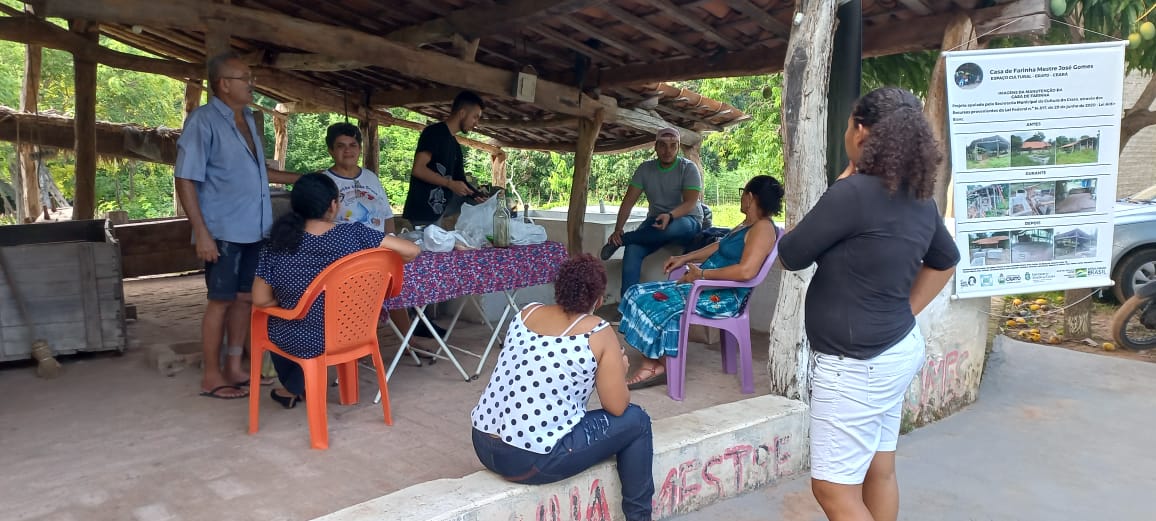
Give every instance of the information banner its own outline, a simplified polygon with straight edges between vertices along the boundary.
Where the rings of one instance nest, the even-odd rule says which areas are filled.
[[[956,52],[946,53],[950,156],[953,174],[955,236],[962,258],[956,273],[956,295],[962,298],[1109,286],[1113,230],[1113,209],[1116,191],[1124,67],[1124,42],[1104,43]]]

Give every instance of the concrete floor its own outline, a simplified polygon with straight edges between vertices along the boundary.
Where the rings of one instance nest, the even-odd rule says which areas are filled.
[[[5,520],[99,521],[289,520],[310,519],[426,480],[467,475],[480,469],[469,440],[469,413],[485,381],[463,382],[448,362],[419,368],[402,361],[390,384],[395,425],[383,425],[380,408],[370,403],[375,385],[369,372],[362,372],[361,404],[346,407],[337,404],[335,388],[329,395],[330,450],[309,450],[305,407],[285,411],[263,396],[261,431],[255,436],[247,436],[247,400],[222,401],[199,397],[199,371],[185,370],[167,378],[148,365],[148,347],[198,340],[204,278],[195,276],[126,282],[126,301],[137,306],[139,319],[129,325],[130,348],[125,354],[64,358],[64,375],[56,380],[38,380],[30,365],[0,365],[0,502]],[[666,398],[664,386],[638,391],[632,398],[658,419],[743,398],[737,378],[720,371],[717,350],[697,346],[688,368],[687,401],[679,403]],[[765,392],[770,386],[765,372],[767,336],[755,335],[756,389]],[[483,326],[472,325],[455,334],[455,343],[480,351],[489,333]],[[390,357],[397,349],[391,335],[382,350]]]
[[[897,458],[901,492],[900,520],[985,521],[1044,520],[1153,520],[1152,490],[1156,485],[1156,447],[1151,439],[1156,426],[1156,364],[1107,357],[1022,343],[1004,338],[989,361],[978,402],[955,415],[902,437]],[[675,519],[679,521],[747,520],[817,521],[825,519],[811,494],[807,475]]]

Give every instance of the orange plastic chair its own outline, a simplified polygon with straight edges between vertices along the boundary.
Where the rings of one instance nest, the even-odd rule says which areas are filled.
[[[328,366],[337,365],[341,404],[348,405],[358,402],[357,360],[368,355],[372,357],[381,393],[385,424],[392,425],[386,377],[377,337],[377,326],[384,299],[400,295],[403,279],[403,261],[396,252],[379,247],[354,253],[340,259],[321,272],[311,284],[293,309],[253,307],[251,326],[251,382],[259,382],[263,355],[267,351],[279,354],[298,364],[303,370],[306,389],[306,403],[312,449],[328,449],[326,397]],[[324,292],[324,313],[325,349],[322,355],[309,359],[297,358],[286,353],[272,343],[268,336],[268,318],[273,316],[287,320],[298,320],[304,318],[312,304]],[[249,434],[255,434],[258,429],[260,393],[252,392],[249,401]]]

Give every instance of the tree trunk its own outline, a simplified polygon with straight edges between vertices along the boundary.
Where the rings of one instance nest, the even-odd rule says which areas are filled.
[[[274,147],[274,161],[279,169],[286,170],[287,152],[289,142],[288,127],[288,116],[282,117],[274,117],[274,136],[275,140]],[[377,169],[369,169],[376,173]],[[368,152],[366,160],[368,163]],[[370,168],[367,164],[366,168]]]
[[[591,167],[594,149],[602,123],[603,112],[597,111],[593,119],[583,119],[579,121],[577,146],[575,155],[574,174],[570,197],[567,221],[568,250],[571,255],[579,255],[582,251],[582,230],[585,216]]]
[[[97,160],[96,129],[96,98],[97,66],[96,62],[74,58],[75,85],[75,118],[74,122],[75,138],[75,187],[72,220],[91,219],[95,218],[96,202],[95,184]],[[98,41],[97,25],[81,20],[73,20],[69,22],[70,30],[80,34],[92,42]]]
[[[41,199],[37,157],[38,149],[32,145],[21,144],[18,148],[18,155],[20,167],[20,183],[22,190],[22,201],[17,201],[18,206],[22,207],[22,222],[35,222],[41,211]],[[26,50],[24,80],[20,100],[20,108],[21,112],[38,113],[38,97],[41,74],[42,50],[40,46],[27,45]]]
[[[706,174],[701,157],[701,141],[690,144],[683,144],[681,147],[684,157],[694,163],[699,170],[703,183],[703,187],[705,191]],[[704,192],[700,192],[700,201],[704,199]]]
[[[787,227],[793,227],[818,200],[827,187],[825,167],[828,81],[836,20],[837,2],[822,0],[799,0],[796,11],[801,18],[793,27],[787,50],[784,77],[782,128],[786,162],[785,183],[787,187]],[[785,272],[782,277],[771,332],[769,369],[772,392],[789,398],[808,399],[810,349],[803,328],[803,300],[813,267],[795,272]]]
[[[940,145],[941,150],[948,150],[948,119],[946,85],[945,57],[941,55],[938,59],[932,73],[924,113],[930,124],[935,138]],[[951,21],[944,35],[941,49],[969,50],[976,48],[974,25],[966,12],[958,12]],[[933,196],[941,215],[948,216],[952,214],[952,176],[950,155],[944,157],[938,168]]]
[[[495,186],[506,186],[508,180],[506,168],[506,162],[507,156],[504,152],[500,154],[491,154],[491,162],[492,184]]]
[[[1091,322],[1092,300],[1089,296],[1096,290],[1092,289],[1076,289],[1064,291],[1064,302],[1068,307],[1064,311],[1064,334],[1070,340],[1082,340],[1091,336]]]
[[[1151,74],[1145,88],[1131,108],[1125,111],[1121,124],[1120,145],[1119,149],[1122,153],[1130,139],[1140,131],[1149,126],[1156,125],[1156,113],[1150,109],[1156,100],[1156,74]]]
[[[183,106],[184,120],[186,120],[192,111],[201,105],[204,89],[199,82],[195,82],[189,81],[185,86],[185,90]],[[175,216],[181,217],[187,215],[176,192],[175,181],[174,177],[173,199]]]

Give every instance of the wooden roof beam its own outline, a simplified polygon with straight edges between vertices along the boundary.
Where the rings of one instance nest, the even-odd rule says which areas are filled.
[[[720,28],[715,27],[688,13],[679,6],[675,5],[671,0],[652,0],[653,5],[670,18],[687,27],[702,34],[705,38],[713,41],[723,47],[729,49],[740,49],[744,46],[737,41],[722,34]]]
[[[606,0],[508,0],[494,5],[484,5],[453,11],[441,18],[400,29],[387,34],[386,38],[399,42],[414,45],[450,40],[454,34],[460,35],[467,40],[519,29],[558,16],[564,15],[593,5],[600,4]]]
[[[619,22],[632,26],[637,30],[689,56],[697,56],[703,52],[672,37],[646,20],[613,4],[607,4],[600,7],[613,17],[618,18]]]
[[[583,33],[592,35],[600,41],[605,44],[616,48],[620,51],[631,57],[637,56],[640,50],[639,45],[622,40],[610,34],[606,31],[581,20],[574,16],[560,18],[560,21],[564,24]]]
[[[655,140],[652,136],[643,136],[624,141],[617,141],[595,146],[594,154],[617,154],[652,147]],[[523,142],[501,142],[501,147],[508,148],[566,153],[575,153],[575,146],[568,143],[547,144]]]
[[[589,46],[557,31],[543,24],[533,26],[529,26],[527,29],[560,44],[565,48],[596,58],[604,63],[618,66],[623,65],[623,62],[617,58]]]
[[[182,2],[174,0],[90,0],[83,2],[64,0],[30,0],[37,8],[36,12],[44,16],[87,19],[105,22],[158,26],[204,31],[211,25],[228,24],[239,36],[343,59],[359,60],[410,76],[492,95],[507,96],[516,76],[515,72],[464,61],[441,53],[416,49],[384,38],[348,28],[313,22],[273,12],[230,5]],[[544,109],[563,114],[590,117],[598,110],[604,110],[608,120],[612,118],[617,104],[609,97],[591,98],[575,88],[539,78],[534,104]]]
[[[199,78],[203,76],[203,66],[198,64],[140,56],[111,50],[91,42],[75,33],[31,16],[20,16],[0,17],[0,39],[45,47],[65,51],[82,60],[90,60],[120,69],[151,73],[180,78]]]
[[[705,58],[684,58],[600,70],[600,84],[603,88],[644,83],[775,73],[781,71],[785,58],[785,45],[769,49],[759,47],[742,51],[723,53]],[[938,48],[954,12],[905,20],[899,27],[884,25],[866,29],[864,35],[864,58]],[[972,11],[970,15],[975,25],[977,34],[986,34],[985,38],[1046,31],[1050,23],[1046,0],[1019,0],[1015,2]]]
[[[785,40],[790,37],[790,28],[785,24],[776,19],[762,8],[757,6],[748,0],[729,0],[728,4],[734,9],[749,18],[761,27],[776,36]]]
[[[262,59],[259,64],[278,69],[321,72],[331,72],[360,69],[369,66],[360,60],[337,60],[327,56],[308,53],[290,53],[274,53],[271,60]]]

